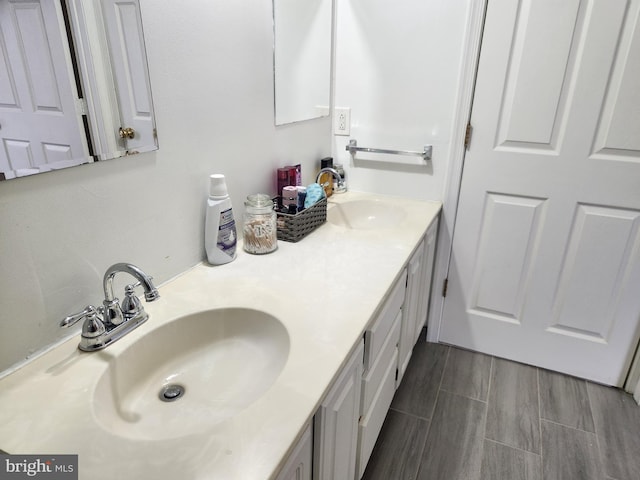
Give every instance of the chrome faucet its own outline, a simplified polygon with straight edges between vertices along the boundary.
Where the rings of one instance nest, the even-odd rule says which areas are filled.
[[[83,311],[69,316],[60,322],[60,327],[69,327],[84,319],[80,341],[78,348],[83,351],[96,351],[104,348],[146,321],[149,316],[145,311],[134,291],[137,286],[143,286],[146,301],[150,302],[156,300],[160,296],[150,277],[137,267],[127,263],[117,263],[108,268],[103,278],[104,298],[103,305],[97,308],[91,305],[87,306]],[[125,287],[125,297],[121,304],[113,293],[113,279],[118,272],[130,273],[138,282]]]
[[[325,167],[320,170],[316,178],[316,183],[319,183],[321,177],[323,173],[328,172],[332,174],[337,180],[337,184],[335,189],[335,193],[343,193],[347,191],[346,184],[345,186],[344,180],[341,176],[338,171],[333,168],[329,167]],[[327,185],[321,185],[323,188]]]

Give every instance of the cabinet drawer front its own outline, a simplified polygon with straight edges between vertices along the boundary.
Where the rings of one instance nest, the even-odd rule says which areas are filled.
[[[364,369],[366,373],[369,370],[377,357],[383,346],[388,334],[391,330],[404,301],[406,285],[406,278],[407,274],[405,270],[393,288],[377,318],[365,333],[365,354]]]
[[[366,415],[361,418],[359,428],[358,451],[357,463],[358,479],[362,476],[372,452],[390,406],[395,392],[395,375],[398,356],[397,355],[397,349],[395,349],[391,360],[386,370],[381,384]]]
[[[363,377],[362,381],[361,414],[364,415],[368,412],[372,402],[383,381],[390,362],[394,356],[397,358],[396,350],[400,335],[402,315],[402,311],[399,311],[396,317],[390,332],[385,340],[378,357],[374,359],[372,365]]]

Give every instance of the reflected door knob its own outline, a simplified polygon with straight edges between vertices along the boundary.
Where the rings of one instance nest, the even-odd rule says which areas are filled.
[[[135,135],[135,130],[132,128],[128,127],[124,128],[120,127],[119,130],[119,134],[120,138],[134,139]]]

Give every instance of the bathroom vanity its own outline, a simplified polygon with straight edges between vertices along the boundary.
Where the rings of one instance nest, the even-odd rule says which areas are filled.
[[[278,242],[278,250],[268,255],[250,255],[241,251],[235,261],[218,267],[200,264],[159,287],[160,299],[144,305],[150,320],[102,351],[86,353],[78,350],[78,335],[0,380],[0,448],[12,454],[79,454],[79,479],[240,479],[267,480],[360,478],[426,318],[440,204],[355,192],[330,197],[327,222],[299,243]],[[168,383],[184,385],[184,396],[173,402],[161,402],[157,395]]]

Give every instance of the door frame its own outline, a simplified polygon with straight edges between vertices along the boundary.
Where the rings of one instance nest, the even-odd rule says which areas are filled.
[[[125,155],[125,150],[118,138],[118,129],[121,124],[118,102],[113,85],[110,61],[107,54],[108,48],[102,20],[102,12],[94,2],[84,2],[80,0],[65,0],[70,22],[79,72],[88,115],[88,119],[95,159],[100,160]]]
[[[488,0],[469,0],[466,24],[466,34],[458,84],[458,93],[452,129],[452,146],[450,150],[444,188],[441,225],[437,243],[435,264],[430,302],[431,306],[427,321],[426,341],[438,343],[444,308],[443,288],[448,275],[452,249],[452,242],[455,226],[465,156],[466,152],[465,143],[466,130],[471,117],[475,84]],[[636,400],[640,405],[640,345],[639,345],[629,371],[623,388],[628,392],[634,394]]]
[[[452,128],[452,138],[448,161],[443,196],[443,205],[436,251],[436,256],[431,294],[426,336],[427,341],[437,343],[439,339],[444,307],[443,287],[448,275],[450,259],[452,251],[452,242],[456,219],[464,160],[466,152],[465,143],[466,129],[471,117],[471,112],[487,4],[488,0],[469,0],[466,23],[464,44],[458,82],[458,92]]]

